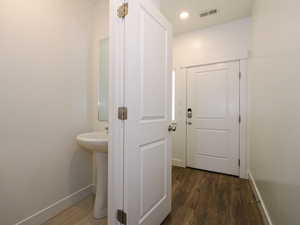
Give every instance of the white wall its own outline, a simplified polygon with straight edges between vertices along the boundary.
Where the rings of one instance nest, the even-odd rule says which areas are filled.
[[[161,0],[150,0],[159,10],[161,5]]]
[[[0,115],[0,138],[1,142],[0,157],[0,224],[11,225],[31,215],[57,201],[91,184],[92,178],[91,155],[80,149],[75,140],[77,134],[91,129],[91,124],[88,120],[87,105],[87,78],[90,71],[89,64],[91,33],[90,27],[92,6],[90,1],[84,0],[45,0],[41,1],[27,0],[2,0],[0,4],[0,102],[1,106]]]
[[[250,143],[251,151],[251,171],[274,225],[299,225],[300,199],[300,181],[299,177],[300,171],[300,145],[299,141],[300,133],[300,119],[299,115],[300,107],[300,69],[299,65],[300,51],[300,31],[299,27],[300,15],[298,11],[300,7],[300,2],[293,0],[257,0],[253,12],[253,49],[250,67],[250,77],[251,117],[251,139]]]
[[[187,66],[198,65],[217,62],[247,58],[250,44],[251,30],[251,18],[244,18],[246,19],[239,20],[224,24],[215,26],[205,29],[182,34],[174,38],[173,55],[174,68],[176,72],[176,120],[178,124],[178,128],[174,135],[173,142],[173,162],[178,165],[183,166],[185,161],[186,137],[186,127],[185,123],[186,119],[186,83],[185,70],[180,68]]]

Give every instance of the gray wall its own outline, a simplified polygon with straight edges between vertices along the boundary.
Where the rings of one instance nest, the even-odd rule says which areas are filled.
[[[90,129],[91,125],[88,119],[87,106],[87,90],[88,82],[91,35],[90,27],[91,23],[91,1],[83,0],[45,0],[41,1],[33,0],[1,0],[0,5],[0,132],[0,225],[12,225],[57,201],[92,183],[92,169],[91,155],[78,148],[75,139],[76,135]]]
[[[250,67],[250,100],[251,104],[250,123],[251,172],[254,177],[270,215],[274,225],[298,225],[300,220],[299,216],[300,208],[300,181],[299,177],[300,171],[300,70],[299,62],[300,56],[300,31],[299,27],[300,15],[298,11],[300,7],[300,1],[294,0],[256,0],[253,15],[253,49]]]

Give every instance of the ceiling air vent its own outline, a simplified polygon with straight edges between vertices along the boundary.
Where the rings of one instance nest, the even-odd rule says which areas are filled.
[[[217,13],[219,11],[216,9],[212,9],[210,10],[203,11],[200,13],[200,17],[204,17],[212,15]]]

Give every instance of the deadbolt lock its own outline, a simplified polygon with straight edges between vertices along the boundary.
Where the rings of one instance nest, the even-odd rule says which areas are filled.
[[[188,119],[192,118],[192,110],[193,109],[189,108],[187,110],[187,118],[190,118]]]

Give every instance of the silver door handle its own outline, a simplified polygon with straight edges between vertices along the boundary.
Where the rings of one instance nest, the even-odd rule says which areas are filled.
[[[168,126],[168,131],[171,132],[171,131],[175,132],[177,128],[177,124],[175,123],[173,123]]]

